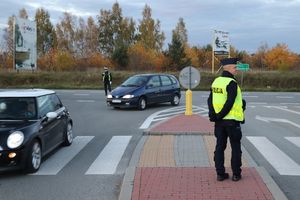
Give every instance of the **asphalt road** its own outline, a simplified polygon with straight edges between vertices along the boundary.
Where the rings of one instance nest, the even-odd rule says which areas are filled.
[[[170,110],[169,117],[176,113],[169,104],[164,104],[152,106],[144,111],[140,111],[133,109],[114,109],[106,106],[104,91],[90,90],[57,90],[58,94],[71,113],[74,123],[74,134],[77,138],[78,144],[72,144],[71,149],[65,148],[60,148],[43,163],[45,174],[27,175],[15,172],[0,176],[0,200],[11,200],[28,199],[33,200],[44,199],[87,200],[92,199],[117,200],[123,176],[134,149],[142,134],[141,126],[148,117],[163,110]],[[300,195],[300,176],[297,171],[300,164],[300,147],[297,142],[300,137],[300,93],[268,93],[252,92],[243,94],[247,102],[246,123],[243,127],[243,138],[242,143],[259,166],[264,166],[290,200],[296,200]],[[283,154],[292,160],[295,167],[294,171],[290,169],[288,176],[284,169],[285,165],[278,165],[268,158],[268,150],[261,149],[259,145],[261,140],[269,147],[279,151],[274,153],[278,163],[284,163],[279,159],[286,159],[286,157],[276,156]],[[198,106],[200,114],[207,115],[206,104],[208,92],[193,92],[193,105]],[[97,165],[97,161],[107,157],[116,158],[116,162],[108,162],[109,164],[102,172],[96,172],[91,169],[93,165]],[[56,156],[62,153],[62,158],[66,159],[71,153],[75,153],[68,163],[63,164],[59,170],[51,174],[49,170],[59,166]],[[120,138],[128,138],[129,144],[118,143]],[[184,92],[183,94],[180,111],[184,112]],[[151,125],[160,121],[156,119]],[[123,152],[118,155],[118,151]]]

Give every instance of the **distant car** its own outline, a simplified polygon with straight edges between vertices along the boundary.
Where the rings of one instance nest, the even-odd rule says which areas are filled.
[[[129,78],[123,83],[118,87],[112,90],[111,94],[107,95],[107,104],[116,108],[136,107],[141,110],[144,110],[149,104],[169,102],[176,107],[180,102],[181,95],[180,90],[180,85],[178,81],[175,76],[166,74],[142,74],[140,75],[136,75]]]
[[[29,89],[27,90],[5,91],[0,91],[0,172],[16,169],[25,169],[26,172],[32,173],[37,172],[40,167],[43,157],[62,144],[68,146],[72,144],[73,138],[72,128],[73,124],[72,120],[68,111],[54,91],[41,89]]]

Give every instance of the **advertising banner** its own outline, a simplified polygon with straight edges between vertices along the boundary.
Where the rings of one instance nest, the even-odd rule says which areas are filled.
[[[20,18],[15,18],[14,32],[15,60],[15,69],[18,70],[36,70],[37,66],[37,51],[36,47],[37,35],[37,31],[36,24],[35,22]]]
[[[230,50],[229,37],[229,33],[227,32],[220,31],[214,30],[213,43],[213,48],[214,54],[219,55],[228,55]]]

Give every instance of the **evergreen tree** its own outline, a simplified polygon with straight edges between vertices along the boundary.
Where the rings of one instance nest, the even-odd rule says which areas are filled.
[[[184,45],[181,40],[179,35],[174,31],[173,30],[172,39],[172,43],[170,44],[169,45],[168,55],[171,61],[171,64],[178,70],[180,70],[185,67],[191,64],[191,60],[187,58],[186,57],[184,46]]]

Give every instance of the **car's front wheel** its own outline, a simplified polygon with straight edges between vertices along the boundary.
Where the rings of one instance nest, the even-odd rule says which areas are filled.
[[[171,102],[172,105],[175,106],[179,105],[180,101],[179,95],[175,94],[172,99]]]
[[[138,102],[138,108],[139,110],[143,110],[146,109],[147,105],[146,99],[143,97],[141,97]]]
[[[72,144],[73,140],[73,127],[71,123],[72,122],[68,122],[67,129],[65,133],[63,145],[66,146],[70,146]]]
[[[29,151],[28,159],[26,168],[26,172],[31,173],[33,173],[39,170],[42,160],[42,152],[41,145],[39,141],[35,139],[31,144]]]

